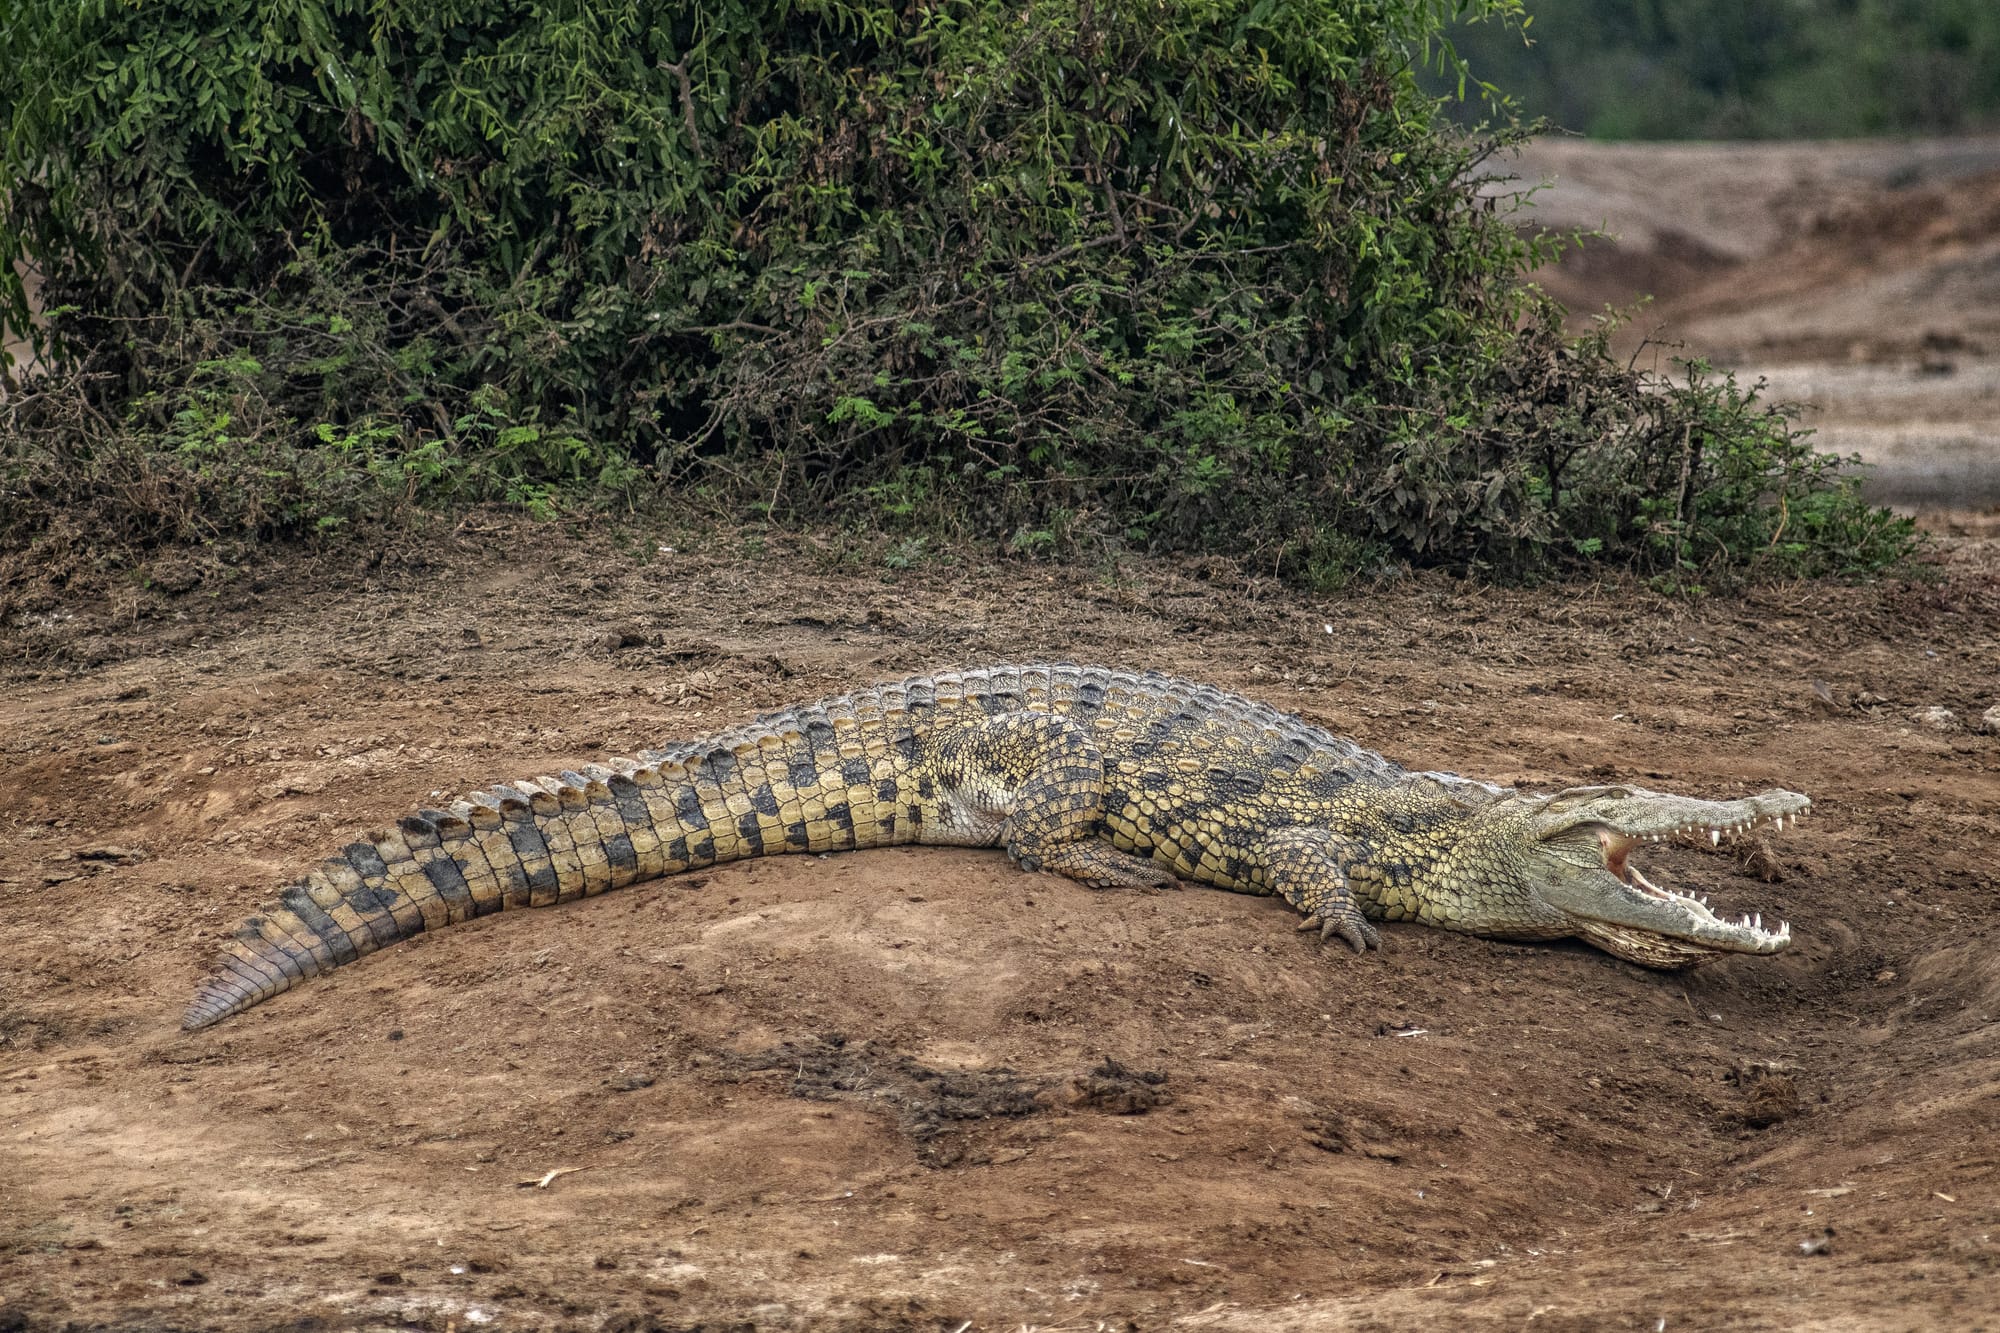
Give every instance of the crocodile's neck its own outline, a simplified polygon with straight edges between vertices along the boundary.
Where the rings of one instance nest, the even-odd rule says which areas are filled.
[[[1534,902],[1518,852],[1518,836],[1510,827],[1509,811],[1528,799],[1521,792],[1444,774],[1407,774],[1368,793],[1366,818],[1351,825],[1357,834],[1348,870],[1352,889],[1370,917],[1463,929],[1476,913],[1483,932],[1524,938],[1550,938],[1564,933],[1562,920]]]

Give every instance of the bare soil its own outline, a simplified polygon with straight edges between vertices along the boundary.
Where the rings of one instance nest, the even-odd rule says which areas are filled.
[[[885,570],[878,546],[754,537],[689,549],[670,534],[468,525],[359,555],[164,556],[117,596],[19,601],[0,654],[0,1330],[924,1329],[2000,1329],[2000,739],[1978,723],[2000,700],[2000,515],[1940,515],[1926,577],[1867,586],[1791,585],[1683,605],[1621,583],[1499,591],[1428,576],[1316,599],[1207,566],[1123,560],[1089,572],[966,559]],[[1397,926],[1366,959],[1300,934],[1280,904],[1218,892],[1109,894],[1014,870],[1001,854],[923,849],[750,862],[415,939],[197,1035],[176,1022],[218,939],[297,871],[359,831],[456,792],[713,730],[758,710],[937,665],[1056,656],[1166,669],[1272,700],[1407,762],[1544,788],[1610,777],[1719,797],[1785,784],[1813,794],[1817,813],[1781,839],[1648,858],[1647,873],[1795,924],[1790,952],[1663,976],[1579,946],[1522,947]],[[1920,371],[1921,346],[1807,359],[1842,392],[1869,374],[1904,395],[1873,398],[1888,423],[1929,420],[1990,347],[1971,322],[1951,371]],[[1679,203],[1715,237],[1759,216],[1720,167]],[[1776,223],[1741,266],[1804,241]],[[1884,287],[1883,331],[1921,318]]]
[[[807,543],[760,555],[682,554],[510,531],[448,540],[359,571],[300,560],[128,607],[44,618],[0,698],[0,997],[0,1327],[473,1329],[1302,1327],[1825,1328],[2000,1327],[2000,960],[1995,953],[2000,736],[1930,730],[1910,715],[1934,704],[1970,721],[2000,700],[2000,551],[1989,538],[1947,539],[1934,583],[1784,587],[1688,608],[1616,586],[1497,592],[1428,577],[1321,602],[1159,563],[1082,576],[1026,564],[874,573]],[[924,849],[752,862],[417,938],[198,1035],[175,1022],[217,939],[295,871],[359,830],[456,791],[705,731],[761,708],[947,662],[1061,655],[1160,667],[1272,699],[1408,762],[1544,786],[1610,776],[1716,796],[1790,783],[1819,803],[1797,834],[1716,854],[1666,853],[1651,869],[1797,925],[1791,952],[1661,976],[1580,947],[1521,947],[1396,926],[1365,960],[1297,933],[1281,905],[1226,893],[1108,894],[1013,870],[1000,854]]]

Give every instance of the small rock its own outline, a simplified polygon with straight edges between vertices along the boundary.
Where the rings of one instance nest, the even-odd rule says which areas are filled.
[[[1942,733],[1958,732],[1962,729],[1957,717],[1951,710],[1936,705],[1932,705],[1911,714],[1911,720],[1930,730]]]
[[[1801,1254],[1807,1256],[1827,1256],[1833,1253],[1834,1228],[1828,1227],[1821,1233],[1800,1242],[1798,1247]]]
[[[1781,883],[1786,877],[1786,868],[1778,858],[1767,840],[1758,838],[1749,842],[1739,853],[1739,862],[1745,870],[1765,883]]]
[[[109,845],[101,845],[76,850],[75,855],[79,860],[130,863],[144,860],[147,854],[144,848]]]
[[[596,646],[605,653],[614,654],[626,648],[649,646],[648,637],[635,626],[614,626],[603,631],[596,640]]]
[[[1831,713],[1839,711],[1839,705],[1831,689],[1826,682],[1815,679],[1809,682],[1814,705],[1825,711]]]
[[[1980,719],[1980,730],[1990,734],[2000,734],[2000,705],[1995,705],[1985,710]]]

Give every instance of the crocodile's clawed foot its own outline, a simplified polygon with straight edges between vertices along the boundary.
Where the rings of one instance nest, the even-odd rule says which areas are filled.
[[[1148,894],[1178,889],[1184,886],[1172,870],[1149,859],[1116,850],[1095,841],[1066,844],[1039,855],[1016,853],[1016,859],[1024,868],[1061,875],[1094,889],[1135,889]]]
[[[1305,918],[1296,929],[1302,932],[1317,930],[1322,941],[1329,941],[1337,935],[1348,943],[1356,953],[1364,954],[1371,948],[1380,950],[1381,938],[1378,930],[1350,904],[1346,911],[1323,917],[1316,913]]]
[[[1090,887],[1105,889],[1127,888],[1150,896],[1186,888],[1186,883],[1171,871],[1143,862],[1134,867],[1123,870],[1114,880],[1093,882]]]
[[[1178,891],[1188,886],[1186,882],[1167,872],[1155,878],[1139,878],[1125,879],[1113,882],[1086,882],[1086,886],[1100,891],[1129,890],[1148,895],[1156,896],[1166,892]]]

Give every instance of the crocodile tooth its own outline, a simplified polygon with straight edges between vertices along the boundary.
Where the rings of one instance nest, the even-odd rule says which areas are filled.
[[[1709,833],[1712,846],[1719,845],[1721,834],[1720,830],[1715,828],[1710,828]]]

